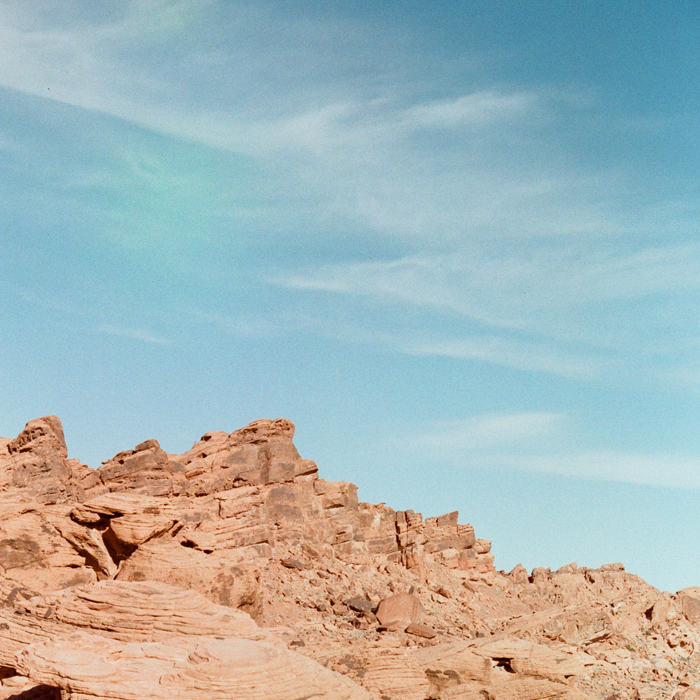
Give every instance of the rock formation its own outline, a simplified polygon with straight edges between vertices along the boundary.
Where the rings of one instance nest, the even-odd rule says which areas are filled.
[[[305,696],[349,700],[366,700],[372,696],[347,679],[286,648],[285,644],[256,625],[248,614],[212,603],[194,592],[160,583],[130,583],[111,580],[33,598],[0,615],[3,644],[0,654],[0,664],[48,688],[59,688],[66,697],[93,700],[159,698],[210,698],[253,697],[292,700]]]
[[[0,439],[0,699],[78,700],[152,698],[380,698],[384,700],[534,700],[550,698],[622,700],[700,696],[700,588],[663,594],[615,564],[596,570],[570,565],[554,572],[545,569],[496,571],[488,540],[476,539],[472,526],[459,523],[457,512],[425,519],[417,513],[359,502],[354,484],[320,480],[316,463],[301,458],[293,444],[294,427],[287,419],[257,421],[234,433],[209,432],[183,455],[169,455],[151,439],[92,469],[68,457],[60,420],[53,416],[32,421],[16,439]]]

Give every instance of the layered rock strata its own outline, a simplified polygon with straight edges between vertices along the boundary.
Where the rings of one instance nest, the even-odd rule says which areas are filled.
[[[659,592],[616,564],[593,570],[573,564],[554,572],[544,569],[495,571],[489,541],[477,539],[472,526],[459,523],[457,512],[425,519],[418,513],[359,502],[354,484],[321,480],[315,463],[301,458],[293,444],[294,425],[284,419],[258,421],[234,433],[208,432],[186,454],[169,455],[150,439],[91,470],[68,455],[59,419],[49,417],[31,421],[16,439],[0,439],[0,699],[75,700],[148,697],[217,698],[380,698],[384,700],[537,700],[546,698],[636,700],[692,697],[700,671],[700,589],[687,589],[674,595]]]
[[[71,700],[141,700],[145,697],[168,700],[174,696],[187,700],[209,700],[237,698],[269,698],[273,700],[297,700],[302,697],[335,700],[369,700],[371,694],[348,679],[287,648],[284,643],[258,627],[247,614],[216,605],[194,592],[160,583],[133,583],[105,581],[45,596],[39,596],[0,613],[0,669],[11,670],[46,692],[48,688],[60,689],[61,697]]]
[[[4,455],[0,450],[0,563],[6,577],[39,592],[111,578],[123,580],[160,580],[194,588],[217,602],[259,614],[258,571],[277,553],[301,542],[323,554],[350,563],[399,562],[410,568],[431,560],[481,576],[494,570],[488,542],[476,541],[471,526],[457,524],[457,513],[424,521],[419,514],[359,502],[354,484],[319,480],[316,463],[301,458],[292,442],[294,427],[287,419],[258,421],[233,433],[208,433],[183,455],[168,455],[151,439],[91,470],[68,458],[60,421],[54,416],[32,421],[15,440],[6,442]]]

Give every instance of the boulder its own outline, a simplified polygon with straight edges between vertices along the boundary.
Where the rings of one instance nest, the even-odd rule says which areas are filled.
[[[679,690],[673,695],[672,700],[700,700],[700,687],[687,687]]]
[[[419,637],[427,639],[434,639],[437,635],[437,631],[428,625],[421,623],[409,623],[405,629],[406,633]]]
[[[38,592],[50,591],[96,581],[101,566],[108,567],[109,555],[99,542],[93,539],[87,530],[76,525],[67,517],[69,509],[59,506],[38,507],[21,503],[5,503],[0,516],[0,565],[5,576],[16,584]]]
[[[376,611],[376,616],[379,622],[382,627],[391,630],[404,630],[411,624],[420,623],[424,615],[424,609],[419,600],[413,594],[403,592],[395,594],[380,601]]]
[[[679,604],[682,613],[691,624],[697,624],[700,620],[700,598],[690,594],[684,590],[679,592],[676,596],[676,599]]]

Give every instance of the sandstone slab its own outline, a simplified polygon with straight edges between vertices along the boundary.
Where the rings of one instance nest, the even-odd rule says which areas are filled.
[[[13,610],[0,613],[0,667],[11,669],[40,685],[59,688],[68,700],[129,700],[176,697],[192,700],[236,697],[242,700],[269,698],[296,700],[301,697],[365,700],[371,696],[351,681],[294,652],[287,651],[283,643],[258,627],[246,613],[215,605],[199,594],[163,584],[108,581],[14,604]]]

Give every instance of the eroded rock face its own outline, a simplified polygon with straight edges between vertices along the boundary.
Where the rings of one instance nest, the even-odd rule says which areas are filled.
[[[68,458],[61,423],[55,416],[31,421],[17,439],[5,441],[6,455],[0,463],[4,477],[3,506],[0,516],[0,563],[5,576],[33,591],[44,592],[106,579],[163,581],[193,588],[218,603],[245,610],[258,618],[262,614],[263,600],[259,588],[260,572],[272,559],[283,558],[289,547],[305,545],[321,556],[336,557],[349,563],[397,562],[411,569],[432,560],[480,576],[493,571],[492,558],[482,541],[476,541],[471,526],[458,524],[456,513],[424,522],[418,513],[359,503],[354,484],[319,480],[315,463],[301,458],[293,444],[294,425],[286,419],[260,420],[232,433],[208,433],[183,455],[167,455],[155,439],[146,441],[91,470]]]
[[[12,491],[38,503],[49,504],[67,502],[79,499],[82,495],[79,466],[70,464],[67,459],[67,450],[61,422],[55,415],[29,421],[21,433],[13,440],[3,439],[0,443],[0,492]]]
[[[457,512],[424,519],[419,513],[360,502],[353,483],[323,481],[314,462],[301,458],[293,444],[294,427],[287,419],[261,420],[233,433],[208,432],[185,454],[169,455],[152,439],[120,453],[94,471],[68,458],[60,420],[49,417],[30,422],[17,439],[0,439],[0,700],[67,700],[158,697],[207,698],[376,698],[398,700],[593,698],[623,700],[692,696],[700,670],[700,589],[690,588],[673,595],[661,593],[614,563],[594,570],[572,564],[553,572],[547,569],[496,571],[490,541],[477,538],[471,525],[460,523]]]

